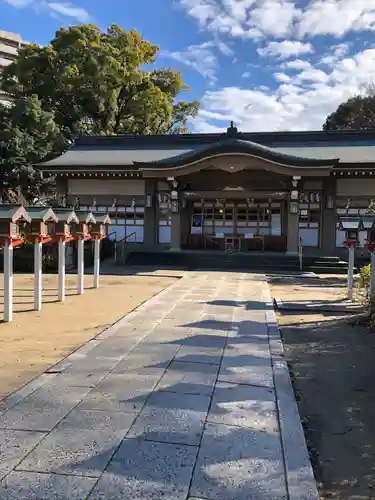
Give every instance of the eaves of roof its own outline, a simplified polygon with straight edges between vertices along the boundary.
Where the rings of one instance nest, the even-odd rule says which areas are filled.
[[[333,167],[339,163],[339,158],[317,159],[302,157],[284,153],[262,145],[249,141],[234,138],[232,139],[227,139],[211,144],[171,157],[159,160],[146,162],[134,162],[135,166],[142,170],[146,169],[171,168],[175,168],[196,162],[208,157],[224,154],[246,154],[267,160],[285,166],[304,167],[308,168],[315,167]]]

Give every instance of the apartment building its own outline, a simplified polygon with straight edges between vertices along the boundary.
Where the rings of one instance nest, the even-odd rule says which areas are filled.
[[[19,50],[27,44],[21,37],[19,34],[12,33],[0,30],[0,73],[14,60],[17,55]],[[9,98],[0,88],[0,101],[5,102],[9,102]]]

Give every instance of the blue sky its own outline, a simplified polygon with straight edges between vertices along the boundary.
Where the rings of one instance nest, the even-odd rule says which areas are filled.
[[[104,29],[114,22],[126,29],[134,27],[147,39],[161,47],[157,65],[181,68],[185,82],[193,89],[185,97],[202,99],[200,115],[192,124],[194,131],[216,131],[225,129],[230,119],[234,120],[242,131],[320,129],[327,115],[335,109],[339,103],[375,83],[375,0],[120,0],[76,0],[72,3],[53,0],[0,0],[0,29],[18,33],[26,40],[46,44],[60,26],[92,21]]]

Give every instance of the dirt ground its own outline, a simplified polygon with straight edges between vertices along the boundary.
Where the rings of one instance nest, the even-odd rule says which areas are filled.
[[[375,334],[361,326],[346,314],[332,314],[296,313],[278,314],[287,360],[290,367],[301,416],[310,450],[312,460],[322,499],[357,500],[375,500]],[[340,300],[345,294],[345,278],[331,277],[325,279],[271,284],[272,295],[285,301],[304,300]]]
[[[0,400],[41,373],[87,341],[95,336],[142,303],[172,284],[177,280],[177,274],[169,271],[139,275],[115,276],[101,276],[99,289],[91,289],[92,276],[85,276],[85,291],[83,296],[76,296],[76,275],[67,275],[66,286],[67,297],[64,303],[57,302],[57,275],[43,275],[43,309],[39,312],[33,311],[33,275],[14,275],[14,322],[0,324]],[[3,306],[3,276],[0,275],[0,318],[2,318]]]

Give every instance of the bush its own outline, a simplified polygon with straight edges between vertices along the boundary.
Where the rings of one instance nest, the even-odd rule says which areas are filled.
[[[368,264],[360,269],[359,275],[357,283],[358,283],[358,287],[364,289],[369,289],[370,285],[371,269],[371,264]]]

